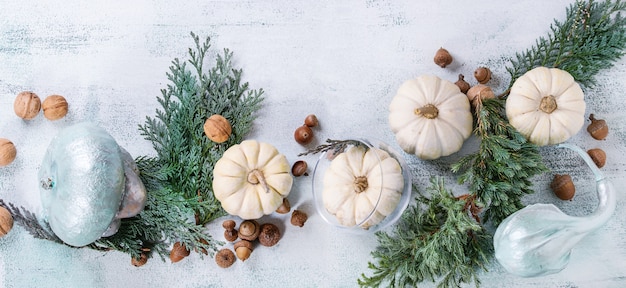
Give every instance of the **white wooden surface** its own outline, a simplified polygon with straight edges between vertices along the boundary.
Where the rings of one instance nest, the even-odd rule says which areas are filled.
[[[0,0],[0,137],[11,139],[17,145],[18,157],[11,166],[0,168],[0,198],[39,213],[36,172],[49,140],[63,127],[85,120],[95,121],[110,132],[132,155],[153,155],[151,145],[140,136],[137,126],[158,107],[156,97],[167,83],[165,74],[172,58],[186,59],[187,48],[193,45],[189,32],[212,37],[214,53],[230,47],[252,88],[264,88],[266,99],[250,137],[272,143],[293,162],[304,149],[293,141],[292,133],[307,114],[316,113],[322,124],[316,135],[318,140],[365,134],[394,144],[393,136],[387,125],[388,105],[400,82],[422,74],[434,74],[455,81],[459,72],[469,76],[478,65],[488,65],[496,75],[490,84],[500,91],[509,82],[505,70],[506,58],[531,46],[537,37],[545,36],[553,19],[563,19],[570,1],[450,1],[371,0],[351,1],[287,1],[265,0],[233,1],[120,1],[69,1]],[[217,267],[212,259],[194,254],[176,265],[154,258],[141,268],[132,267],[128,256],[118,252],[101,253],[86,249],[74,249],[32,238],[19,226],[0,241],[0,287],[354,287],[361,273],[369,273],[367,266],[376,238],[341,234],[325,225],[313,210],[309,178],[297,178],[290,198],[292,205],[311,214],[304,228],[291,227],[286,217],[274,216],[263,219],[281,224],[285,235],[277,247],[257,249],[249,260],[225,270]],[[626,287],[626,215],[622,193],[613,220],[585,239],[574,249],[569,267],[553,276],[525,279],[509,275],[495,263],[489,264],[489,272],[480,273],[484,287]],[[588,112],[607,120],[612,130],[606,142],[593,141],[584,130],[569,141],[585,148],[602,147],[609,156],[604,170],[621,192],[625,186],[626,154],[626,115],[623,110],[626,86],[626,59],[599,74],[597,87],[586,89]],[[573,216],[591,213],[597,204],[591,174],[577,157],[567,151],[541,148],[547,164],[556,173],[572,173],[580,191],[572,201],[558,201],[548,189],[551,172],[536,178],[535,194],[525,199],[526,203],[554,203]],[[44,97],[51,94],[63,94],[71,105],[68,117],[52,123],[41,116],[27,123],[14,115],[12,105],[16,93],[28,89]],[[456,193],[465,193],[445,167],[455,160],[455,156],[428,163],[405,154],[412,169],[415,183],[423,189],[432,175],[444,175]],[[435,51],[443,45],[455,56],[454,64],[443,70],[431,62]],[[221,238],[220,220],[207,228],[216,237]],[[476,144],[470,140],[463,151],[471,151]],[[312,165],[315,157],[304,157]]]

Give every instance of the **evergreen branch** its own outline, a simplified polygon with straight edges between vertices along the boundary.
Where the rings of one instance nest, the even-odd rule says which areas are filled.
[[[484,207],[484,223],[491,220],[496,226],[509,215],[524,207],[521,200],[525,195],[534,193],[530,179],[534,176],[547,171],[541,157],[537,146],[529,142],[516,130],[508,123],[502,112],[504,108],[503,100],[497,99],[490,99],[482,101],[478,101],[475,109],[476,127],[474,133],[481,141],[477,152],[463,157],[457,162],[452,165],[452,171],[456,173],[463,171],[459,177],[459,183],[468,183],[470,192]]]
[[[0,198],[0,206],[5,208],[9,211],[13,218],[15,223],[22,227],[34,237],[38,239],[42,239],[52,241],[58,243],[63,243],[52,231],[46,221],[40,222],[36,215],[22,207],[17,207],[11,203],[6,203]]]
[[[362,274],[357,283],[363,287],[415,287],[419,282],[440,280],[438,287],[458,287],[462,283],[480,283],[477,274],[479,270],[486,270],[485,265],[488,261],[491,250],[490,239],[482,226],[473,219],[467,197],[454,197],[450,191],[446,190],[443,180],[439,178],[431,178],[431,186],[426,189],[430,197],[417,196],[416,203],[404,212],[400,221],[394,229],[394,233],[377,232],[378,246],[371,254],[377,261],[376,265],[371,262],[367,265],[374,273],[370,276]]]
[[[177,59],[173,61],[167,76],[172,83],[162,90],[162,96],[157,99],[163,108],[156,111],[156,118],[147,117],[145,124],[140,126],[141,135],[151,142],[157,153],[158,162],[171,168],[173,173],[163,180],[167,189],[181,192],[185,199],[201,200],[204,204],[194,206],[201,225],[225,214],[218,202],[213,196],[211,184],[213,166],[227,148],[234,144],[241,142],[251,129],[255,113],[261,106],[263,90],[249,90],[248,83],[242,83],[241,76],[243,71],[232,68],[233,53],[224,48],[223,54],[216,56],[215,65],[207,70],[205,66],[206,55],[210,48],[210,38],[200,42],[199,37],[192,33],[196,48],[189,50],[190,61],[182,62]],[[203,129],[204,121],[213,114],[220,114],[230,121],[233,131],[227,142],[219,144],[211,141],[204,135]],[[187,64],[193,66],[191,70],[187,68]]]
[[[545,37],[541,37],[537,39],[534,46],[521,53],[516,53],[515,57],[510,60],[510,65],[507,70],[511,77],[507,92],[503,93],[502,97],[508,96],[508,92],[515,81],[526,72],[538,66],[557,67],[570,73],[578,83],[584,86],[593,86],[595,82],[594,76],[601,70],[612,67],[614,62],[622,57],[626,48],[626,20],[621,13],[626,11],[626,4],[620,0],[614,1],[609,0],[600,2],[594,1],[583,1],[579,0],[566,9],[566,16],[563,22],[556,20],[550,27],[550,33]]]

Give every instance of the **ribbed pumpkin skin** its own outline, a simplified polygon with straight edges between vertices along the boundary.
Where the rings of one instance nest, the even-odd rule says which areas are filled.
[[[584,124],[584,116],[586,105],[584,99],[584,94],[580,86],[568,72],[557,68],[537,67],[527,72],[515,81],[506,102],[506,114],[510,124],[514,127],[531,142],[540,146],[560,144],[570,138],[578,132]],[[549,113],[541,109],[542,99],[549,95],[553,97],[556,105],[553,111]]]
[[[452,154],[460,150],[465,140],[472,134],[472,117],[469,100],[454,83],[435,76],[425,75],[406,81],[400,86],[389,107],[389,123],[391,130],[395,133],[396,141],[405,152],[413,154],[422,159],[429,160]],[[416,110],[428,105],[434,105],[438,111],[437,117],[431,119],[415,112]]]
[[[222,206],[227,213],[238,216],[244,219],[257,219],[265,215],[273,213],[283,202],[283,198],[287,197],[290,192],[293,182],[293,178],[290,173],[291,168],[285,156],[279,153],[275,147],[269,144],[252,140],[246,140],[238,144],[231,146],[215,164],[212,186],[215,197],[221,202]],[[255,170],[259,171],[264,177],[267,187],[261,184],[253,184],[249,182],[250,173]]]

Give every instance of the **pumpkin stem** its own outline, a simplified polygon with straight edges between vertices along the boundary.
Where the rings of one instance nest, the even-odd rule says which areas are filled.
[[[433,119],[437,117],[438,115],[438,110],[436,106],[432,104],[428,104],[423,107],[419,108],[416,108],[414,112],[416,115],[420,115],[427,118],[428,119]]]
[[[549,96],[544,96],[541,100],[539,108],[540,108],[540,110],[546,113],[550,114],[555,110],[557,109],[557,105],[555,97],[551,95],[547,95]]]
[[[265,180],[265,178],[262,172],[256,169],[254,169],[248,173],[247,181],[251,184],[255,185],[260,184],[265,188],[266,192],[267,193],[271,192],[270,191],[269,187]]]
[[[364,191],[368,188],[368,184],[367,177],[363,176],[357,176],[354,181],[356,194],[357,193],[360,193]]]

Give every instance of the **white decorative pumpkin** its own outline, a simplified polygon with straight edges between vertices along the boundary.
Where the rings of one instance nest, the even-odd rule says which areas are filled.
[[[360,145],[350,148],[333,159],[324,174],[322,195],[324,206],[328,212],[336,217],[340,225],[352,227],[357,225],[366,229],[379,223],[396,209],[401,198],[404,187],[404,180],[401,167],[398,161],[385,151],[377,148],[370,148]]]
[[[586,106],[584,100],[584,94],[580,86],[568,72],[557,68],[537,67],[527,72],[515,81],[506,102],[506,114],[510,123],[514,127],[531,142],[540,146],[562,143],[577,133],[582,127],[585,121],[584,116]]]
[[[293,179],[290,173],[290,166],[285,156],[279,153],[275,147],[269,144],[252,140],[246,140],[238,144],[231,146],[216,163],[214,169],[212,186],[215,197],[219,200],[222,206],[227,213],[238,216],[244,219],[256,219],[273,212],[283,203],[283,199],[289,194],[293,183]]]
[[[419,158],[430,160],[449,155],[460,150],[465,140],[472,134],[472,117],[469,100],[454,83],[435,76],[421,76],[405,82],[400,86],[389,107],[389,122],[391,129],[395,134],[397,143],[405,152],[417,155]]]

